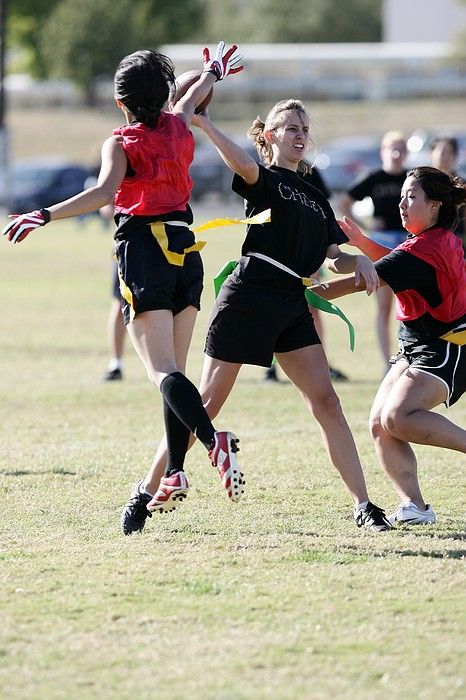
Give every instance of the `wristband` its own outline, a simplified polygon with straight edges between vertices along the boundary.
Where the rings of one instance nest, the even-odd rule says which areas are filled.
[[[51,216],[50,212],[47,208],[43,208],[39,210],[44,219],[44,225],[50,222],[51,218]]]

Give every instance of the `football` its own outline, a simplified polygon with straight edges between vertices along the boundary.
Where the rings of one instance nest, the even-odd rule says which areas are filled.
[[[191,85],[197,81],[202,73],[202,70],[191,70],[183,73],[176,78],[176,82],[174,88],[174,98],[172,98],[172,102],[176,102],[184,95]],[[195,109],[196,114],[205,110],[210,103],[213,96],[213,86],[201,104]]]

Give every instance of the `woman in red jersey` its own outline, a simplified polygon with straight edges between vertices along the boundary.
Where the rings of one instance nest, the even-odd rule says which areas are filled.
[[[461,241],[453,232],[458,218],[458,210],[466,201],[466,184],[458,178],[431,167],[420,167],[409,171],[403,185],[399,207],[404,228],[408,231],[407,239],[391,252],[363,235],[359,228],[347,218],[340,224],[352,243],[374,260],[381,285],[388,285],[396,295],[397,318],[400,322],[398,354],[390,360],[391,368],[379,387],[370,413],[370,427],[379,461],[392,481],[401,499],[401,504],[389,517],[390,523],[419,524],[436,522],[436,515],[431,506],[426,504],[421,492],[417,474],[417,460],[410,443],[439,446],[466,454],[466,430],[431,410],[442,403],[449,407],[459,399],[466,390],[466,274]],[[364,280],[355,285],[354,278],[330,281],[328,289],[314,289],[328,299],[364,289]]]
[[[113,202],[117,227],[115,237],[124,315],[130,337],[151,381],[162,392],[165,428],[168,442],[168,459],[166,471],[155,494],[146,492],[141,481],[135,487],[122,518],[122,530],[129,535],[139,524],[138,514],[151,499],[161,511],[170,510],[187,495],[188,487],[183,465],[191,431],[205,445],[212,463],[217,469],[230,499],[237,502],[242,492],[242,481],[236,458],[237,440],[233,433],[215,430],[203,406],[199,392],[184,374],[185,365],[203,285],[203,267],[199,252],[202,245],[197,243],[190,228],[193,218],[188,202],[192,184],[188,170],[194,155],[194,139],[189,129],[196,106],[203,102],[215,82],[242,69],[236,45],[226,50],[224,42],[220,42],[213,60],[205,48],[203,72],[199,79],[168,112],[163,109],[176,80],[170,58],[154,51],[142,50],[125,57],[120,63],[114,77],[115,100],[125,117],[126,125],[115,130],[102,146],[102,164],[96,185],[65,201],[43,209],[14,217],[2,232],[14,243],[20,242],[34,229],[51,221],[81,215]]]

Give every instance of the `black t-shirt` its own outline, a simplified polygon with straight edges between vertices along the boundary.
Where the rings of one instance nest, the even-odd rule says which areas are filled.
[[[391,231],[399,231],[403,230],[399,209],[399,205],[402,186],[406,177],[406,171],[396,175],[387,173],[382,169],[372,172],[356,180],[354,184],[348,189],[348,194],[355,200],[359,201],[367,197],[371,197],[374,208],[374,218],[380,218],[383,222],[384,230]]]
[[[443,301],[437,284],[435,267],[406,251],[396,249],[389,254],[374,263],[377,273],[395,293],[412,289],[417,291],[429,304],[433,309]],[[434,319],[428,312],[417,319],[401,322],[399,330],[399,337],[406,343],[421,343],[427,340],[441,336],[464,319],[457,319],[453,322],[445,323]]]
[[[332,244],[343,244],[349,240],[336,221],[335,216],[325,196],[306,181],[306,177],[285,168],[275,166],[265,167],[259,164],[259,179],[255,185],[248,185],[238,174],[233,177],[232,189],[245,199],[245,209],[247,218],[271,208],[271,222],[263,225],[248,225],[246,237],[242,247],[242,255],[246,255],[250,252],[258,252],[282,263],[301,276],[308,276],[317,271],[326,258],[328,247]]]
[[[327,186],[318,169],[314,167],[307,173],[302,175],[303,179],[316,188],[329,200],[331,196],[331,193]]]

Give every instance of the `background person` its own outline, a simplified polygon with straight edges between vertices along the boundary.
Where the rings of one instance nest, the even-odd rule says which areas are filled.
[[[118,267],[114,259],[112,260],[111,273],[111,300],[109,312],[107,320],[107,342],[109,358],[106,372],[104,376],[104,381],[119,381],[123,379],[124,350],[126,335],[126,328],[124,320],[122,307],[123,301],[120,291],[120,284],[118,272]],[[113,203],[100,208],[99,214],[105,228],[109,228],[110,224],[114,217],[114,210]]]
[[[126,328],[123,315],[122,305],[123,300],[120,292],[120,285],[118,271],[118,267],[114,261],[112,267],[112,296],[110,308],[107,321],[107,337],[109,356],[109,360],[106,372],[104,376],[104,381],[118,381],[123,379],[124,350],[126,334]]]
[[[331,381],[326,357],[305,300],[302,276],[308,277],[324,263],[337,274],[355,270],[357,277],[364,276],[369,290],[376,287],[373,266],[367,257],[343,253],[338,246],[348,239],[337,224],[328,200],[298,172],[310,142],[308,114],[300,101],[291,99],[276,103],[264,121],[257,117],[249,131],[265,167],[227,137],[205,117],[196,114],[192,122],[201,128],[216,147],[224,161],[234,173],[232,189],[246,200],[246,216],[253,216],[271,208],[270,223],[248,225],[240,259],[236,268],[223,285],[213,308],[206,340],[204,363],[200,386],[204,404],[211,418],[217,415],[230,394],[242,365],[247,364],[269,367],[275,354],[281,368],[293,383],[320,426],[324,444],[330,459],[347,487],[354,505],[354,520],[357,525],[379,531],[391,528],[382,509],[370,502],[360,461],[354,441]],[[167,452],[162,442],[152,468],[144,482],[149,489],[155,489],[164,467]],[[141,513],[141,529],[147,516]],[[291,444],[283,446],[292,455]]]
[[[435,523],[436,515],[432,507],[425,502],[419,485],[417,460],[410,443],[438,446],[466,454],[466,430],[431,410],[443,402],[448,407],[458,401],[466,389],[466,271],[461,243],[452,230],[457,222],[458,209],[466,203],[466,184],[458,178],[430,167],[417,167],[408,172],[401,192],[400,211],[404,226],[409,233],[407,240],[391,252],[364,236],[361,230],[350,219],[340,222],[351,242],[375,260],[375,265],[381,284],[390,286],[396,295],[400,348],[378,390],[370,413],[370,429],[379,461],[394,485],[401,499],[400,506],[388,517],[391,523],[412,524]],[[345,280],[330,280],[327,289],[313,290],[329,299],[364,289],[365,283],[350,277]]]
[[[452,136],[438,136],[432,140],[430,147],[431,162],[432,166],[452,175],[456,175],[456,170],[458,154],[458,140]],[[458,222],[453,231],[461,238],[465,256],[466,258],[466,212],[464,207],[460,207],[458,214]]]
[[[402,133],[397,131],[389,131],[382,137],[380,153],[382,167],[358,178],[340,198],[339,207],[343,216],[349,216],[364,227],[364,223],[355,218],[352,208],[355,202],[370,196],[373,206],[373,215],[370,225],[370,237],[385,247],[393,249],[407,237],[403,228],[398,207],[401,189],[406,175],[404,164],[407,151],[406,141]],[[388,371],[392,348],[391,314],[393,303],[393,294],[388,286],[377,289],[376,297],[377,305],[376,328],[378,345],[384,362],[384,372]]]

